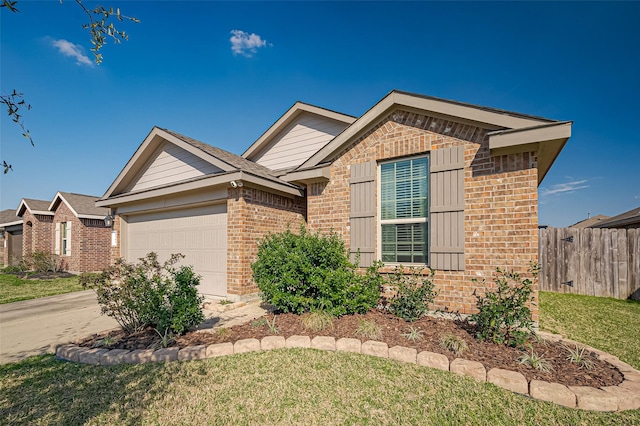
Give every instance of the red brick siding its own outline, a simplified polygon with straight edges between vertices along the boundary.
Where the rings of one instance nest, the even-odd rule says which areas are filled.
[[[255,261],[257,253],[257,243],[270,232],[275,233],[285,231],[289,226],[294,232],[305,220],[306,206],[303,198],[292,198],[267,192],[263,190],[244,186],[243,188],[229,189],[227,205],[227,293],[235,295],[255,294],[258,290],[252,280],[251,264]]]
[[[38,252],[42,252],[53,253],[53,239],[52,235],[53,223],[52,224],[53,217],[44,215],[33,214],[28,210],[25,209],[23,216],[23,257],[28,257],[31,253]]]
[[[54,253],[55,249],[55,224],[66,222],[71,222],[71,255],[68,256],[61,252],[59,255],[62,261],[64,270],[70,271],[76,273],[96,271],[100,271],[109,265],[110,248],[110,229],[104,226],[104,220],[92,219],[79,219],[69,208],[66,203],[60,202],[54,214],[53,221],[50,252]],[[63,250],[61,244],[59,249]]]
[[[481,128],[397,110],[341,152],[331,166],[331,180],[327,183],[309,185],[306,208],[309,229],[327,232],[333,229],[342,235],[349,246],[350,229],[349,222],[350,196],[349,189],[350,165],[363,162],[384,160],[427,153],[432,150],[461,145],[465,145],[465,258],[466,266],[464,271],[436,271],[435,284],[440,293],[435,304],[437,308],[468,313],[475,311],[475,290],[483,293],[482,279],[487,278],[487,286],[493,286],[492,277],[496,267],[526,271],[529,261],[537,259],[537,165],[535,152],[492,157],[489,152],[487,131]],[[481,284],[472,283],[473,277],[479,279]],[[533,306],[534,315],[537,319],[537,308]]]

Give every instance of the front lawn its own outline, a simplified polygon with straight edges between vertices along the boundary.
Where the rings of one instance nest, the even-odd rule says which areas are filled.
[[[97,367],[57,361],[51,356],[34,357],[22,362],[0,366],[0,416],[5,424],[257,424],[389,424],[440,425],[444,424],[541,425],[624,425],[640,423],[640,410],[618,413],[600,413],[581,411],[530,399],[488,384],[434,369],[346,352],[328,352],[306,349],[288,349],[243,354],[200,361]]]
[[[573,340],[584,343],[617,356],[623,361],[640,370],[640,301],[636,301],[546,292],[539,292],[540,303],[539,322],[541,330],[561,334]]]
[[[52,280],[40,280],[36,279],[32,280],[26,279],[22,279],[12,274],[0,274],[0,304],[2,304],[60,294],[84,290],[78,282],[78,277],[50,279]]]

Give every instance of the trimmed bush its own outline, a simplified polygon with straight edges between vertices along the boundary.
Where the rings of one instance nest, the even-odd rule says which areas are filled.
[[[115,264],[99,275],[93,274],[84,274],[79,278],[83,287],[95,288],[102,313],[114,318],[127,333],[133,333],[149,326],[154,327],[160,335],[182,334],[204,321],[201,304],[204,298],[196,292],[200,277],[196,275],[190,266],[173,267],[185,255],[173,254],[170,259],[162,264],[158,261],[157,254],[152,252],[136,264],[127,262],[123,259],[118,259]]]
[[[263,299],[277,308],[279,312],[293,312],[299,314],[306,312],[323,310],[337,316],[356,313],[364,313],[376,305],[380,296],[380,286],[383,280],[378,270],[382,264],[378,261],[368,268],[365,274],[357,273],[358,265],[350,262],[349,255],[341,238],[335,232],[327,235],[311,233],[302,225],[298,235],[290,231],[269,235],[259,242],[257,260],[252,264],[253,278],[256,284],[261,291]]]
[[[425,276],[422,273],[425,269],[413,267],[409,267],[409,273],[405,274],[404,266],[400,265],[395,267],[394,271],[389,277],[389,285],[397,292],[389,304],[390,312],[406,321],[412,322],[417,320],[427,313],[437,294],[434,290],[434,285],[431,281],[436,271],[431,268],[429,275]]]
[[[510,346],[518,346],[524,349],[524,344],[533,332],[534,323],[529,305],[533,305],[533,281],[528,278],[523,279],[520,274],[512,271],[506,272],[497,267],[497,275],[494,281],[498,287],[493,291],[487,291],[484,296],[476,296],[476,305],[479,312],[470,316],[469,320],[476,323],[478,330],[476,334],[476,338]],[[539,268],[534,262],[529,268],[529,272],[536,278]]]

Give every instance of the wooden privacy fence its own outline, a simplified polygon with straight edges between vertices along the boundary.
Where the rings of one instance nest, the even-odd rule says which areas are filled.
[[[624,299],[640,299],[640,229],[556,228],[539,229],[539,261],[541,268],[539,276],[540,290]]]

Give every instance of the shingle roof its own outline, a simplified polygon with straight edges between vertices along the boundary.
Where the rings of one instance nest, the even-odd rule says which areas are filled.
[[[569,227],[574,228],[584,228],[591,227],[600,223],[601,222],[610,218],[610,216],[601,215],[597,215],[578,222],[574,224],[569,226]]]
[[[64,192],[57,193],[64,198],[64,199],[75,212],[79,216],[107,216],[109,209],[95,206],[95,203],[100,197],[94,196]]]
[[[274,181],[287,185],[292,186],[291,184],[280,179],[276,176],[275,172],[270,169],[227,151],[207,144],[186,136],[170,130],[158,127],[160,129],[199,149],[211,155],[228,164],[239,171],[243,171]]]
[[[16,222],[21,221],[21,218],[17,217],[16,214],[16,210],[14,209],[6,209],[8,210],[4,210],[0,211],[0,228],[2,228],[7,224]]]
[[[594,228],[609,228],[624,227],[633,224],[640,223],[640,206],[631,210],[610,218],[597,224],[592,226]]]
[[[48,211],[49,205],[50,205],[50,201],[43,200],[39,200],[23,198],[24,203],[27,205],[30,210],[41,211]]]

